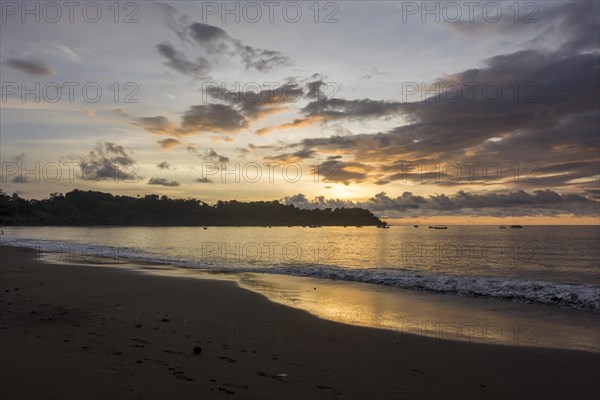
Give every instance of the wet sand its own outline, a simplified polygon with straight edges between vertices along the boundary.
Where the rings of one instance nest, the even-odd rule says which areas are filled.
[[[600,353],[516,346],[507,346],[436,340],[390,331],[346,325],[322,320],[306,312],[272,302],[261,295],[238,287],[234,282],[143,274],[118,266],[65,265],[41,262],[33,250],[2,248],[0,275],[0,395],[2,399],[31,398],[57,399],[220,398],[474,398],[599,398]]]

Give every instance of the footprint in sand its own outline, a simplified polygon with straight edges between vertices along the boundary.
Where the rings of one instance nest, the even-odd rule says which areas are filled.
[[[322,390],[327,390],[331,392],[334,396],[338,396],[343,395],[343,393],[331,387],[323,385],[317,385],[317,389],[318,388]]]
[[[176,371],[172,373],[177,379],[188,381],[193,381],[193,379],[185,375],[183,371]]]
[[[187,356],[190,354],[183,352],[179,351],[167,350],[163,350],[163,352],[170,354],[175,354]]]
[[[277,380],[278,381],[286,384],[290,384],[291,383],[285,380],[281,377],[277,375],[267,373],[259,371],[254,372],[259,376],[266,377]]]
[[[230,388],[239,389],[247,390],[250,388],[246,385],[240,384],[227,383],[223,383],[223,386],[232,387]]]

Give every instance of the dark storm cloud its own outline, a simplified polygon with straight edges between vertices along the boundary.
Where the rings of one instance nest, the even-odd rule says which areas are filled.
[[[153,177],[149,179],[148,184],[151,185],[157,185],[169,187],[173,187],[180,186],[180,183],[176,181],[168,181],[167,179],[161,178]]]
[[[111,142],[106,142],[103,144],[98,144],[94,150],[90,151],[87,155],[74,157],[80,161],[78,162],[85,180],[103,180],[132,181],[141,178],[137,174],[137,165],[135,161],[127,152],[124,147]]]
[[[165,65],[179,72],[189,76],[195,79],[204,79],[208,78],[208,73],[210,70],[210,66],[208,60],[203,57],[197,57],[195,61],[189,60],[186,55],[178,51],[168,42],[164,42],[156,46],[158,51],[158,52],[168,60]]]
[[[45,63],[39,60],[34,59],[16,58],[12,58],[5,61],[5,64],[10,67],[21,72],[23,72],[35,77],[39,76],[48,75],[52,74],[53,72]]]
[[[592,216],[597,214],[599,203],[581,194],[571,193],[560,194],[550,190],[537,190],[530,193],[521,190],[505,193],[468,193],[461,191],[453,195],[438,194],[430,196],[419,196],[407,191],[395,198],[391,198],[383,192],[363,202],[355,202],[337,199],[327,199],[323,196],[316,197],[312,200],[308,200],[305,195],[301,194],[284,198],[282,202],[304,208],[315,208],[364,207],[378,214],[385,213],[393,217],[455,215],[504,216],[512,215],[519,216],[539,216],[565,214],[581,216]]]

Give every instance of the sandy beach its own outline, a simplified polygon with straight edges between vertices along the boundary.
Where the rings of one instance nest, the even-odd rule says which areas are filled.
[[[235,282],[144,274],[119,266],[52,264],[40,262],[34,250],[4,248],[0,279],[1,334],[0,346],[0,398],[5,399],[99,399],[259,398],[422,398],[426,399],[593,398],[600,396],[600,354],[594,353],[527,347],[516,347],[435,340],[389,331],[346,325],[322,320],[305,312],[272,302],[261,295],[238,287]]]

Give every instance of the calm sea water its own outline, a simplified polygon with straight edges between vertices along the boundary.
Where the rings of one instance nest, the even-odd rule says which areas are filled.
[[[367,283],[416,290],[537,303],[600,312],[600,226],[528,226],[523,229],[500,229],[496,226],[449,226],[447,230],[437,230],[424,227],[396,226],[389,229],[344,227],[307,228],[297,227],[157,227],[107,227],[103,228],[43,227],[5,227],[2,244],[33,247],[74,260],[107,260],[115,262],[153,262],[224,273],[255,272]]]

